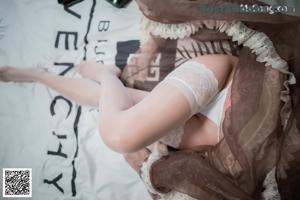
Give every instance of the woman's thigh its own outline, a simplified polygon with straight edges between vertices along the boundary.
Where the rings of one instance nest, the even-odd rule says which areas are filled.
[[[198,116],[194,115],[188,120],[186,122],[184,126],[184,134],[182,138],[182,141],[180,145],[180,148],[184,149],[189,148],[196,146],[203,145],[212,145],[216,144],[217,133],[218,129],[216,124],[215,124],[205,116],[201,115]],[[149,94],[149,93],[150,92],[132,88],[127,88],[135,102],[135,104],[139,102]]]
[[[217,144],[221,133],[221,129],[219,128],[217,124],[205,116],[199,113],[197,116],[195,115],[190,118],[184,125],[184,133],[181,144],[180,143],[180,148],[189,148],[201,145],[213,145]],[[192,60],[203,64],[213,72],[219,84],[219,91],[226,87],[231,79],[236,65],[238,61],[238,58],[232,56],[222,55],[209,55],[205,56],[200,56]],[[225,104],[228,104],[230,101],[230,95],[227,95]],[[224,109],[222,115],[223,119],[226,109]]]
[[[184,133],[180,147],[183,148],[189,148],[194,146],[205,145],[215,145],[218,141],[218,126],[212,121],[206,117],[201,115],[199,116],[193,116],[189,118],[186,122],[184,126]],[[202,56],[195,59],[194,60],[205,65],[208,68],[212,70],[215,76],[219,83],[219,89],[222,89],[226,84],[228,78],[233,69],[234,62],[237,62],[236,58],[232,56],[222,55],[213,55],[211,56]],[[129,89],[134,100],[136,104],[146,97],[150,92],[134,89]]]
[[[184,132],[179,148],[182,149],[187,149],[202,145],[214,145],[218,143],[218,128],[216,124],[209,119],[203,115],[199,115],[199,116],[194,115],[185,123],[184,128]]]
[[[226,84],[227,83],[231,73],[234,69],[238,61],[238,58],[234,56],[226,55],[203,55],[205,56],[200,56],[193,59],[195,61],[199,63],[203,64],[209,69],[212,71],[215,77],[218,81],[219,90],[223,89]]]

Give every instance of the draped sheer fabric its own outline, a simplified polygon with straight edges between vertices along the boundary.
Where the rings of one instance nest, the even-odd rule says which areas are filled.
[[[239,55],[239,63],[233,78],[231,93],[231,106],[226,112],[223,124],[224,138],[215,146],[200,146],[191,150],[178,150],[170,151],[168,155],[153,163],[150,172],[152,185],[158,191],[164,193],[174,190],[187,194],[197,199],[260,199],[263,191],[263,183],[267,174],[273,170],[276,178],[281,199],[299,199],[300,195],[298,191],[300,187],[300,46],[300,18],[279,14],[235,13],[201,13],[196,9],[200,4],[219,5],[226,3],[246,3],[250,5],[256,3],[266,5],[258,1],[218,0],[203,1],[199,0],[190,1],[186,0],[138,0],[140,8],[145,16],[150,19],[162,23],[175,24],[201,20],[240,20],[250,28],[266,34],[275,47],[277,53],[288,65],[288,70],[294,74],[295,84],[288,84],[291,79],[290,73],[283,73],[271,64],[265,67],[266,61],[257,58],[254,52],[247,46],[242,46]],[[223,39],[225,34],[219,34],[218,30],[209,30],[216,34],[211,34],[212,39],[205,32],[201,33],[201,28],[190,36],[202,41]]]

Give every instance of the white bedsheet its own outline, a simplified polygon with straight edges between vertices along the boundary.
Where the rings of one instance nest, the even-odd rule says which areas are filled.
[[[0,83],[0,168],[32,168],[33,176],[33,198],[38,200],[67,199],[92,200],[146,200],[151,198],[136,173],[130,168],[121,155],[109,150],[102,142],[97,129],[97,111],[87,107],[81,107],[81,114],[79,114],[80,107],[76,103],[67,101],[59,97],[54,104],[54,100],[59,94],[40,84],[34,83]],[[56,0],[1,0],[0,5],[0,66],[7,65],[22,67],[36,66],[40,62],[44,63],[51,72],[58,74],[67,68],[62,63],[76,64],[84,58],[94,58],[105,63],[114,63],[117,52],[117,42],[138,40],[139,36],[138,29],[139,16],[137,6],[134,1],[125,9],[118,9],[113,7],[104,0],[86,0],[69,8],[78,15],[74,15],[64,10],[62,5],[58,4]],[[49,181],[58,178],[57,187],[52,184],[45,183],[45,179]],[[69,77],[77,77],[73,69],[64,74]],[[66,31],[70,34],[67,40],[68,50],[65,43]],[[58,150],[61,144],[60,155],[54,155]],[[90,32],[86,32],[90,20]],[[76,130],[76,115],[79,120]],[[76,45],[73,44],[77,33]],[[0,188],[2,188],[2,179],[0,180]],[[60,139],[57,135],[63,135]],[[53,109],[51,114],[51,104]],[[78,144],[78,154],[76,154]],[[72,164],[74,160],[74,169]]]

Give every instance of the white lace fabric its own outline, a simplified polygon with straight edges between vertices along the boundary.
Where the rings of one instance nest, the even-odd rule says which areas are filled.
[[[178,67],[166,76],[164,80],[160,83],[166,83],[171,84],[177,87],[184,95],[187,99],[189,103],[191,112],[190,116],[194,115],[199,112],[200,109],[204,108],[213,97],[217,94],[218,90],[218,81],[212,71],[203,64],[199,63],[195,61],[188,61]]]

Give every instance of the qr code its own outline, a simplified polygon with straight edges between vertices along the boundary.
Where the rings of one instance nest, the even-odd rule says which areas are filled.
[[[3,171],[3,197],[32,197],[32,170],[29,168],[4,168]]]

